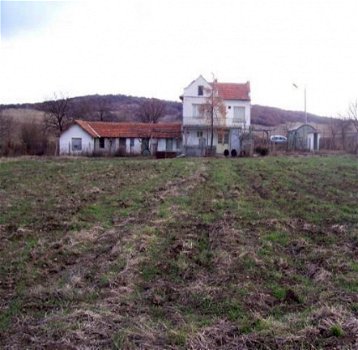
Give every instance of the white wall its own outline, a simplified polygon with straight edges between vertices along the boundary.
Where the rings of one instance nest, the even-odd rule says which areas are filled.
[[[140,155],[142,151],[142,146],[141,139],[138,138],[134,139],[134,146],[130,147],[130,140],[128,137],[126,143],[126,148],[127,154],[135,154]],[[150,142],[149,147],[152,152],[154,146],[157,145],[157,151],[166,151],[166,138],[162,138],[158,139],[154,138],[150,140]],[[181,147],[180,142],[177,141],[179,140],[173,139],[173,151],[176,152],[181,151]]]
[[[244,127],[244,123],[236,123],[233,121],[234,115],[234,107],[244,107],[245,109],[245,127],[246,127],[250,126],[251,122],[251,105],[250,101],[232,100],[226,100],[224,101],[226,108],[226,126],[229,127]],[[228,107],[230,106],[231,108]]]
[[[83,154],[92,153],[94,149],[94,138],[86,132],[79,126],[75,124],[73,125],[67,130],[61,134],[59,142],[60,153],[61,155],[72,154],[77,155]],[[82,151],[72,151],[72,138],[82,138]]]
[[[308,134],[307,135],[307,148],[311,151],[315,151],[314,146],[314,133],[310,133]],[[317,134],[317,150],[319,150],[320,142],[320,134]]]
[[[205,145],[210,145],[211,139],[211,132],[209,129],[205,130],[197,128],[192,128],[188,129],[185,129],[183,133],[183,144],[186,146],[199,146],[199,139],[197,135],[198,130],[203,132],[203,136],[202,136],[205,140]],[[214,129],[214,132],[213,145],[216,146],[218,141],[217,133]]]
[[[166,151],[166,139],[162,138],[157,140],[158,144],[157,150],[160,151]],[[181,151],[181,146],[180,141],[176,140],[178,139],[173,139],[173,152],[177,152]]]
[[[211,88],[209,83],[200,75],[196,80],[192,82],[189,86],[184,89],[183,98],[183,125],[204,125],[208,122],[204,119],[206,118],[201,117],[193,118],[193,104],[204,104],[206,100],[205,96],[206,94],[206,90]],[[204,96],[198,96],[198,86],[204,86]]]
[[[132,146],[130,146],[130,138],[127,138],[126,141],[126,153],[129,154],[141,154],[141,142],[139,138],[134,138],[134,145]]]

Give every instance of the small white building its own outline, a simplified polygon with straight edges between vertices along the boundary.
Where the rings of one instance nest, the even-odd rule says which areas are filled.
[[[156,124],[142,123],[95,122],[97,121],[92,121],[76,120],[68,129],[61,134],[59,142],[59,155],[138,155],[142,154],[146,155],[158,152],[171,152],[180,153],[182,148],[181,124],[175,123],[160,123]]]
[[[203,111],[203,107],[209,103],[213,91],[217,94],[225,108],[225,111],[217,113],[213,121],[214,129],[213,147],[215,147],[217,154],[223,154],[225,151],[239,154],[242,146],[243,135],[248,132],[251,121],[251,113],[250,82],[242,84],[234,83],[219,83],[216,81],[210,83],[201,76],[200,76],[185,88],[182,96],[180,96],[183,102],[183,150],[185,154],[199,156],[205,154],[211,143],[211,120]]]
[[[287,136],[288,142],[288,150],[295,151],[319,151],[320,147],[320,139],[321,135],[316,128],[309,124],[299,124],[299,125],[290,129]]]

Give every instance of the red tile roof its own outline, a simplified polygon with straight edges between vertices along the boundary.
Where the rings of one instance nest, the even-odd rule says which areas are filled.
[[[145,138],[143,137],[164,138],[181,138],[181,124],[177,123],[160,123],[156,124],[144,123],[130,123],[108,122],[78,120],[74,121],[89,134],[95,138],[102,137]]]
[[[219,96],[225,100],[245,100],[250,101],[250,83],[248,82],[243,84],[233,83],[217,83],[217,87],[219,95]]]

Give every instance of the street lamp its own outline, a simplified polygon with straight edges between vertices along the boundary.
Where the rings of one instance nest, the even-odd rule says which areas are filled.
[[[306,101],[306,85],[304,88],[304,106],[305,120],[306,125],[308,122],[307,116]],[[297,89],[299,89],[298,85],[294,83],[292,85]]]

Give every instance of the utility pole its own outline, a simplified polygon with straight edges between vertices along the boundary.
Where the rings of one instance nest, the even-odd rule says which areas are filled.
[[[306,125],[308,122],[307,114],[306,101],[307,101],[306,98],[306,85],[304,88],[304,104],[305,120]]]

